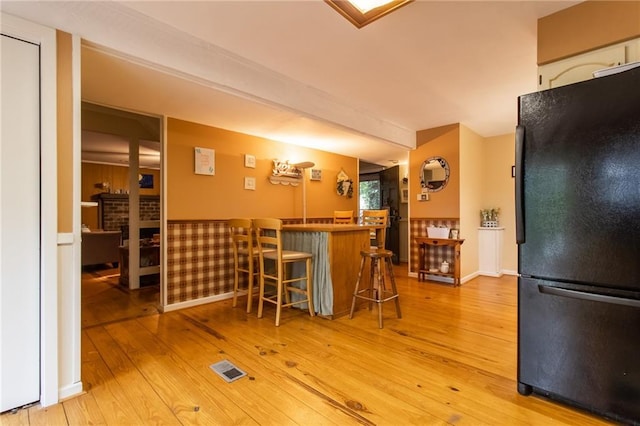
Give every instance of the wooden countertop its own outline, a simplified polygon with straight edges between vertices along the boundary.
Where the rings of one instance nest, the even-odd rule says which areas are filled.
[[[325,224],[292,224],[283,226],[283,231],[317,232],[338,232],[353,231],[368,230],[372,228],[371,226],[365,226],[357,224]]]

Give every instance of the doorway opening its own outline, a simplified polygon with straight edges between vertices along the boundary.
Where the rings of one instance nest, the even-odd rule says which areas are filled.
[[[399,167],[395,166],[388,168],[367,163],[360,161],[359,186],[360,193],[359,204],[359,212],[362,217],[362,211],[368,209],[387,209],[389,212],[389,218],[386,236],[385,248],[394,252],[392,260],[395,264],[399,264],[400,240],[400,231],[399,226],[400,214]]]
[[[81,286],[82,328],[139,316],[157,313],[161,295],[161,267],[160,256],[161,234],[160,214],[161,210],[160,188],[161,118],[82,102],[82,172],[81,177],[82,217],[82,263]]]
[[[363,210],[373,210],[381,208],[380,185],[380,180],[378,174],[366,175],[361,176],[359,184],[359,207],[360,217],[362,214]]]

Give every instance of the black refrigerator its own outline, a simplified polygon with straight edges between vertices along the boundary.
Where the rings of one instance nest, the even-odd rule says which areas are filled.
[[[518,247],[518,390],[523,395],[535,393],[626,423],[640,424],[640,67],[558,88],[520,96],[516,134],[516,232]]]

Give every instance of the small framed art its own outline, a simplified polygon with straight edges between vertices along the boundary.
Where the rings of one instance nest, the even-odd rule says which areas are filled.
[[[154,186],[153,174],[139,174],[139,187],[142,188],[152,189]]]
[[[195,174],[210,175],[215,175],[215,151],[211,149],[196,147],[195,146],[194,151],[195,159],[194,157],[195,165]]]
[[[311,172],[310,179],[310,180],[315,181],[320,181],[322,176],[322,170],[320,169],[311,169],[310,174]]]
[[[409,194],[408,196],[409,191],[408,188],[401,188],[401,203],[408,203],[408,202]]]
[[[256,181],[255,177],[245,177],[244,180],[244,189],[247,190],[255,190],[256,188]]]

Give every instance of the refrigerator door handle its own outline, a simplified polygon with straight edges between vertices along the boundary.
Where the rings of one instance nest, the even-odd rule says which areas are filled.
[[[538,285],[538,288],[541,293],[570,298],[582,300],[599,302],[640,308],[640,300],[623,298],[598,294],[581,292],[579,291],[547,286],[543,285]]]
[[[524,126],[520,125],[516,126],[515,141],[515,204],[516,226],[516,241],[519,245],[525,243],[525,239],[523,193],[523,165],[525,130]]]

